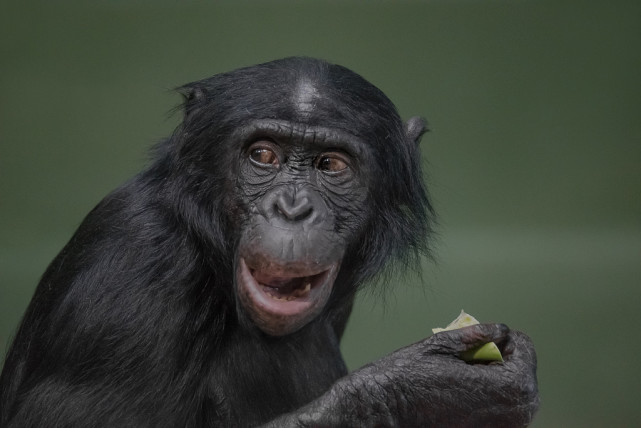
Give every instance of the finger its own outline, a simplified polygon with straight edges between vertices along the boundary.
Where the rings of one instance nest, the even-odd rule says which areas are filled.
[[[431,345],[432,351],[448,353],[459,353],[473,348],[489,342],[501,343],[507,339],[510,329],[504,324],[480,324],[453,330],[439,332],[428,338],[428,343]]]
[[[522,403],[518,406],[523,409],[526,413],[529,420],[539,407],[539,402],[537,378],[537,358],[532,341],[528,336],[521,332],[512,330],[509,334],[504,347],[504,362],[502,368],[509,374],[503,377],[504,380],[511,379],[510,383],[504,386],[506,390],[512,389],[512,396]]]
[[[537,361],[536,354],[532,340],[525,334],[519,331],[510,331],[503,346],[502,352],[507,361],[520,364],[526,367],[536,367]]]

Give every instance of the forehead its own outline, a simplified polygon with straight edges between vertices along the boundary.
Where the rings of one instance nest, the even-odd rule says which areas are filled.
[[[281,82],[279,88],[273,93],[262,91],[259,96],[271,105],[267,109],[257,108],[252,111],[255,119],[281,119],[304,125],[321,135],[320,128],[331,128],[368,141],[375,135],[382,135],[381,127],[395,126],[398,119],[394,107],[377,97],[372,95],[363,81],[341,81],[329,76],[314,76],[300,75],[294,80]]]
[[[306,78],[302,78],[297,83],[292,95],[292,104],[298,111],[298,115],[304,118],[307,118],[312,115],[321,96],[319,91],[314,83],[310,80]]]
[[[205,104],[198,109],[199,123],[218,134],[228,135],[238,128],[259,120],[277,120],[303,125],[310,129],[327,128],[339,130],[360,138],[368,144],[383,144],[398,135],[403,126],[393,104],[380,90],[357,74],[343,67],[319,61],[298,58],[277,61],[221,74],[190,85],[202,89]]]

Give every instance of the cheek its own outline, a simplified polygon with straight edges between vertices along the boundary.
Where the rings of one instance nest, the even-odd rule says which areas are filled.
[[[355,236],[358,236],[368,222],[370,217],[376,214],[370,204],[370,197],[368,189],[364,186],[358,187],[351,187],[343,189],[334,187],[326,192],[327,198],[327,204],[329,208],[333,213],[336,219],[336,232],[349,241]]]
[[[245,166],[241,168],[241,174],[239,174],[235,182],[234,193],[238,201],[238,205],[242,207],[243,212],[239,214],[249,218],[261,210],[259,208],[265,196],[275,185],[276,174],[272,173],[258,173],[250,166]]]
[[[259,204],[260,200],[270,187],[274,185],[275,174],[271,173],[267,174],[263,172],[257,171],[250,164],[246,161],[240,163],[236,170],[231,172],[230,187],[228,197],[237,208],[233,214],[242,218],[248,216],[250,212],[255,211],[255,207]],[[238,221],[237,217],[234,221]]]

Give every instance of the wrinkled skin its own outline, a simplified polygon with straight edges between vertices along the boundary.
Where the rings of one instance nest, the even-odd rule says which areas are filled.
[[[529,338],[520,332],[510,332],[506,325],[484,324],[453,331],[443,332],[393,353],[363,368],[340,380],[322,397],[295,413],[286,415],[269,423],[265,427],[336,427],[340,426],[393,427],[519,427],[528,425],[539,405],[535,377],[536,358]],[[494,341],[500,345],[505,359],[504,363],[480,364],[467,364],[456,356],[462,352],[487,341]]]
[[[237,258],[237,293],[242,307],[246,310],[254,324],[267,334],[281,336],[296,331],[320,314],[328,301],[348,243],[354,241],[366,223],[368,170],[366,166],[366,146],[351,134],[332,129],[299,125],[281,121],[261,121],[250,126],[251,132],[241,138],[247,148],[242,152],[238,177],[239,199],[236,203],[241,206],[241,234]]]
[[[153,164],[105,198],[85,219],[75,234],[45,272],[8,353],[0,379],[0,426],[5,427],[285,427],[512,427],[528,425],[538,406],[535,351],[528,337],[501,324],[486,324],[438,333],[348,374],[338,347],[358,289],[375,279],[385,267],[410,265],[427,251],[433,213],[423,182],[418,145],[427,125],[417,116],[403,123],[388,97],[358,75],[342,67],[307,58],[290,58],[222,74],[184,86],[184,120],[171,137],[156,147]],[[461,352],[491,340],[503,351],[504,363],[469,364],[458,357]]]

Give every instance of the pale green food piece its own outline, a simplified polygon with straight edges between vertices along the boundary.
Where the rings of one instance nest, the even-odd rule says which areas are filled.
[[[461,353],[461,358],[465,361],[503,361],[502,355],[495,343],[490,342],[480,346]],[[453,330],[468,326],[479,324],[478,320],[461,310],[461,314],[453,321],[444,328],[433,328],[431,332],[435,333],[446,331]]]

